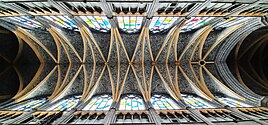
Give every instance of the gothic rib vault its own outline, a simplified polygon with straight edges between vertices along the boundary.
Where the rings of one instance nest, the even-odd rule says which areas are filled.
[[[152,123],[156,124],[167,123],[199,123],[203,124],[232,123],[237,120],[251,124],[267,124],[267,97],[255,93],[232,74],[226,62],[231,50],[251,33],[256,30],[267,25],[265,18],[266,11],[261,11],[263,15],[258,15],[260,10],[266,10],[260,5],[268,3],[254,2],[250,4],[233,5],[233,11],[221,12],[221,16],[217,15],[220,9],[208,9],[214,1],[206,0],[194,5],[176,19],[172,25],[164,30],[155,31],[150,28],[153,18],[161,15],[155,15],[162,3],[158,1],[149,2],[146,13],[138,16],[144,16],[141,28],[129,31],[119,27],[118,20],[115,16],[124,16],[122,13],[115,14],[116,9],[111,11],[111,3],[104,1],[95,1],[106,16],[110,26],[108,30],[92,28],[83,18],[84,14],[78,15],[63,2],[50,0],[43,5],[56,7],[60,14],[67,16],[73,21],[77,28],[71,30],[60,25],[46,18],[47,12],[43,15],[33,14],[32,11],[37,11],[39,6],[43,12],[45,9],[34,3],[9,2],[5,1],[0,3],[1,8],[6,8],[10,15],[2,14],[0,25],[14,33],[19,40],[19,48],[16,57],[11,61],[7,58],[7,62],[16,62],[22,54],[25,46],[33,50],[28,54],[40,61],[34,64],[39,66],[32,78],[25,83],[20,70],[16,70],[20,80],[20,88],[15,96],[11,99],[1,104],[0,121],[7,124],[31,123],[40,124],[50,123],[54,124],[77,123],[85,116],[87,120],[93,117],[94,121],[86,121],[82,123],[95,124],[109,124],[120,123],[121,115],[125,120],[130,116],[131,122],[124,121],[123,123],[133,123],[133,118],[137,116],[141,119],[136,123]],[[103,96],[103,98],[111,98],[112,102],[109,110],[83,110],[93,99],[107,93],[110,97]],[[165,98],[170,98],[181,108],[170,110],[156,110],[151,99],[158,98],[157,95],[161,95]],[[142,99],[145,108],[141,110],[120,110],[120,101],[124,99]],[[189,32],[184,28],[194,16],[201,16],[203,14],[214,18]],[[32,28],[9,17],[17,16],[22,17],[26,15],[42,25],[37,28]],[[187,97],[198,97],[212,107],[204,108],[195,108],[188,104]],[[44,98],[44,102],[38,106],[34,106],[27,110],[20,110],[16,108],[29,102]],[[227,22],[238,16],[254,16],[223,28],[218,25],[223,22]],[[52,109],[66,99],[75,100],[74,106],[62,110]],[[239,107],[232,107],[219,99],[227,97],[246,105]],[[23,4],[37,7],[37,10],[23,8]],[[168,121],[169,117],[176,117],[177,121]],[[99,15],[97,8],[91,16]],[[22,69],[15,66],[15,69]],[[209,16],[211,10],[213,14]],[[53,12],[50,16],[56,14]],[[125,16],[130,15],[128,12]]]

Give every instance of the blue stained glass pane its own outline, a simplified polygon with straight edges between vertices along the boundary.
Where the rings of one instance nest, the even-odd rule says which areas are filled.
[[[44,104],[46,101],[45,99],[41,99],[39,100],[33,100],[22,105],[14,108],[12,110],[24,111],[28,111],[34,109],[32,108],[36,108]]]
[[[70,21],[73,25],[77,25],[76,24],[74,20],[70,20]]]
[[[144,103],[142,99],[141,98],[141,97],[134,95],[127,95],[127,96],[121,99],[120,103],[119,110],[145,110]]]
[[[93,19],[90,19],[91,22],[97,22]]]
[[[66,21],[64,21],[66,24],[70,25],[72,24]]]
[[[131,100],[132,99],[127,99],[126,104],[126,110],[131,110],[132,109],[131,105],[132,107]]]
[[[141,29],[141,25],[143,20],[143,17],[136,17],[130,16],[132,17],[125,16],[123,17],[117,17],[118,23],[119,28],[123,31],[129,33],[133,33],[139,31]]]
[[[182,32],[191,31],[191,30],[199,28],[207,22],[208,22],[215,17],[192,17],[191,19],[187,20],[184,24],[183,26],[182,24],[181,30]]]
[[[102,32],[108,32],[110,30],[111,26],[109,22],[107,17],[103,16],[80,16],[81,19],[87,23],[89,27]]]
[[[42,24],[30,18],[23,16],[19,16],[17,17],[6,17],[9,19],[13,21],[16,21],[30,27],[37,28],[42,26]]]
[[[161,23],[159,20],[157,20],[154,26],[159,26]]]
[[[109,22],[106,20],[104,20],[104,24],[107,25],[109,25]]]
[[[184,100],[188,106],[192,107],[193,108],[198,108],[196,109],[201,108],[215,108],[215,107],[209,104],[200,98],[199,97],[189,96],[184,96],[184,98],[183,96]]]
[[[171,99],[163,95],[153,95],[151,99],[151,102],[153,106],[156,110],[162,109],[164,110],[171,109],[169,110],[176,109],[180,109],[180,107]]]
[[[236,100],[229,98],[221,97],[217,99],[222,103],[226,105],[229,105],[231,107],[252,107],[252,106],[242,102],[240,102]]]
[[[75,96],[73,97],[64,99],[59,102],[55,104],[50,108],[47,110],[61,111],[66,110],[70,110],[75,106],[76,106],[79,100],[79,98],[82,96]]]
[[[89,103],[83,110],[102,110],[100,111],[105,110],[109,110],[111,105],[113,101],[112,97],[109,95],[100,95],[102,96],[93,97]]]
[[[149,26],[150,31],[152,31],[153,33],[162,32],[160,31],[165,31],[173,25],[176,20],[178,20],[179,17],[153,17],[153,18]]]
[[[132,109],[134,110],[138,110],[138,101],[135,99],[133,99],[132,102]]]
[[[27,22],[27,20],[21,20],[21,22]]]

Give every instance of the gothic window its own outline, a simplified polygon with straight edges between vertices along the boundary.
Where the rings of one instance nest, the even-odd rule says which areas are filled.
[[[152,31],[154,33],[160,32],[165,30],[169,28],[170,28],[170,26],[180,17],[153,17],[151,22],[149,26],[150,31]]]
[[[117,17],[118,22],[119,24],[119,28],[124,31],[128,33],[132,33],[136,32],[140,30],[142,25],[143,17],[137,17],[133,16],[129,17],[127,16],[123,16],[125,17]]]
[[[112,95],[110,95],[104,94],[106,95],[97,96],[92,99],[91,100],[89,103],[83,110],[101,110],[101,111],[105,110],[109,110],[111,105],[112,105],[113,100],[111,96]]]
[[[45,97],[44,99],[32,100],[24,104],[14,108],[11,110],[24,111],[29,111],[33,109],[34,108],[36,108],[44,104],[46,100]]]
[[[230,18],[222,22],[217,24],[216,27],[219,28],[224,28],[233,26],[239,24],[252,18],[253,17],[233,17],[231,18]]]
[[[77,27],[74,21],[67,16],[45,16],[43,17],[55,23],[63,28],[72,29],[77,29]]]
[[[191,107],[196,109],[203,108],[215,108],[215,107],[206,102],[202,99],[199,97],[191,95],[183,95],[183,98],[187,105]]]
[[[49,109],[49,110],[60,111],[66,110],[70,110],[76,106],[81,96],[75,96],[73,97],[68,98],[64,99],[63,99],[59,102],[54,105],[50,108]]]
[[[87,23],[89,27],[102,32],[108,32],[110,30],[111,26],[109,22],[107,17],[103,16],[80,16],[82,20],[83,20]]]
[[[122,98],[120,102],[119,110],[145,110],[145,106],[142,98],[141,97],[136,95],[130,94],[131,95],[127,95]]]
[[[180,108],[172,99],[167,97],[168,96],[160,95],[156,95],[158,94],[154,95],[153,95],[151,99],[151,102],[155,110],[156,109],[169,109],[171,110],[176,109],[180,109]]]
[[[251,107],[253,106],[240,102],[235,100],[227,97],[219,97],[218,99],[220,102],[225,104],[231,107]]]
[[[191,19],[187,20],[182,26],[181,30],[184,32],[194,30],[192,29],[197,29],[199,27],[203,25],[207,22],[208,22],[214,18],[215,17],[191,17]]]
[[[42,27],[42,23],[41,25],[40,23],[29,18],[25,16],[20,16],[18,17],[9,17],[9,19],[14,20],[25,25],[30,27],[37,28]]]

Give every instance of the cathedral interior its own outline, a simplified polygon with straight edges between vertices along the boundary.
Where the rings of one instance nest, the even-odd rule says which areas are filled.
[[[142,124],[207,124],[232,125],[236,124],[245,125],[264,125],[268,123],[268,0],[263,0],[0,0],[0,7],[0,100],[0,124]]]

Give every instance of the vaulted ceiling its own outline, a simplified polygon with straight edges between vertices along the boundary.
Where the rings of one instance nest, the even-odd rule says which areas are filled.
[[[179,3],[175,1],[134,1],[130,2],[120,1],[75,1],[69,0],[63,2],[55,0],[33,2],[25,0],[21,1],[3,0],[0,4],[0,25],[15,34],[18,40],[18,48],[16,52],[18,57],[9,59],[14,63],[19,65],[14,67],[19,69],[21,73],[17,72],[21,88],[13,98],[20,101],[40,96],[49,96],[49,100],[58,100],[69,95],[82,95],[81,99],[85,101],[90,99],[93,94],[111,93],[114,100],[119,101],[121,94],[132,93],[142,95],[145,101],[149,101],[152,93],[165,93],[171,95],[174,99],[182,100],[181,93],[188,93],[195,94],[212,101],[219,95],[230,96],[259,106],[264,96],[253,93],[256,91],[248,91],[248,85],[242,83],[236,75],[232,74],[233,70],[227,65],[226,61],[232,50],[237,44],[245,46],[249,43],[243,42],[249,34],[267,24],[268,3],[264,1],[242,1],[226,0],[222,1],[210,0],[205,1],[201,0],[193,1],[187,0]],[[263,87],[263,91],[267,91],[267,80],[258,80]],[[8,52],[3,50],[8,56],[13,55]],[[237,60],[230,59],[231,63]]]

